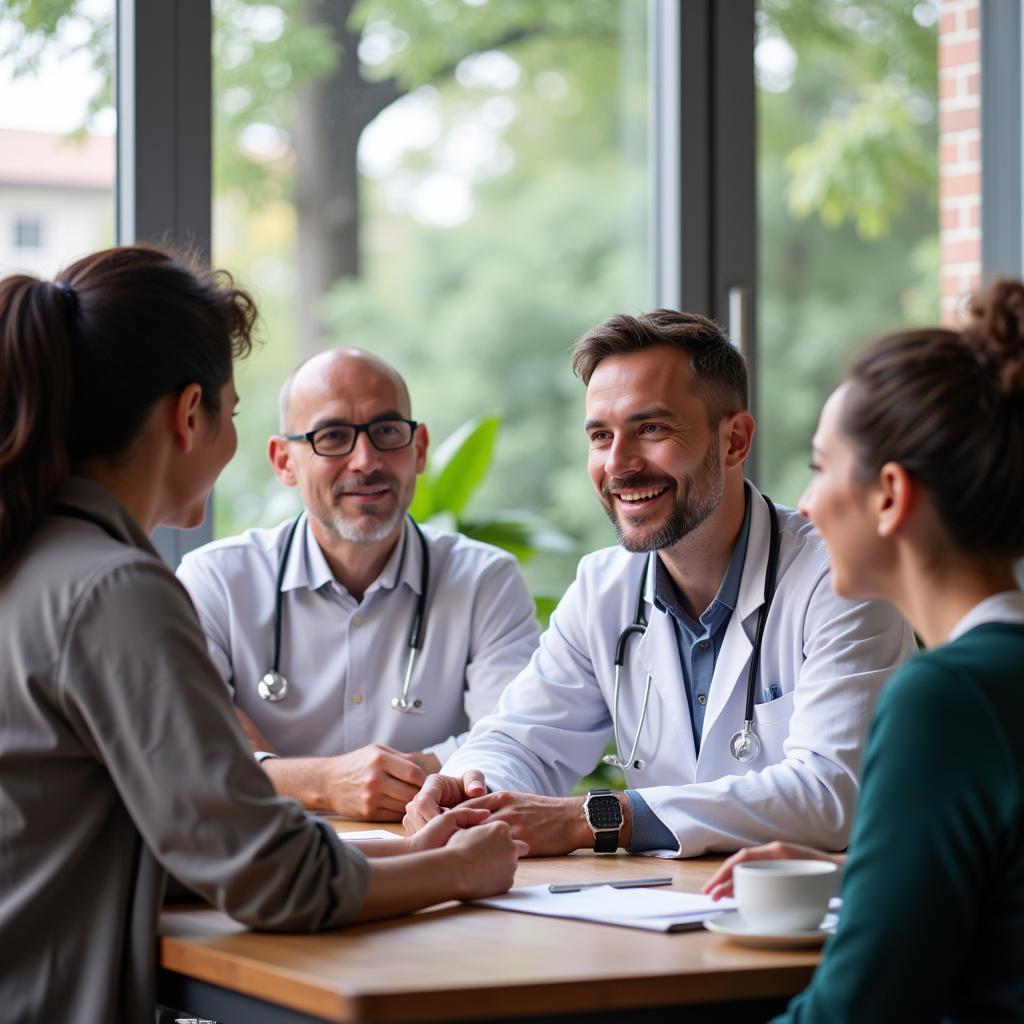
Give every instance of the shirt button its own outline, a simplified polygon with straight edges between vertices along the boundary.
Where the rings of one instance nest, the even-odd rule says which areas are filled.
[[[705,694],[699,694],[697,698],[699,704],[703,706],[707,704],[707,698]]]
[[[356,693],[352,697],[352,702],[357,705],[362,703],[363,698],[361,694]]]
[[[702,651],[705,651],[709,649],[710,645],[709,641],[705,640],[700,642],[699,646]]]
[[[363,624],[364,619],[358,614],[353,617],[352,621],[354,625],[358,626]]]

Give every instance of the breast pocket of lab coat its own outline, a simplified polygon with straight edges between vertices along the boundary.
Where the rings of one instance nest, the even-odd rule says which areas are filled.
[[[755,705],[754,710],[754,729],[761,741],[763,749],[761,760],[767,763],[775,763],[783,759],[783,743],[788,737],[794,702],[794,692],[790,691],[770,701]]]

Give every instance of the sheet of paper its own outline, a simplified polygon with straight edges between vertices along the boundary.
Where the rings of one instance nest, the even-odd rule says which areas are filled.
[[[337,835],[343,840],[355,840],[366,841],[385,840],[397,838],[394,834],[386,830],[378,829],[370,829],[372,830],[352,831],[337,831]]]
[[[732,899],[711,900],[709,896],[651,888],[616,889],[606,885],[573,893],[550,893],[546,884],[514,889],[501,896],[472,901],[477,905],[499,909],[547,916],[564,917],[614,925],[660,931],[680,930],[698,925],[706,918],[736,909],[736,902]]]

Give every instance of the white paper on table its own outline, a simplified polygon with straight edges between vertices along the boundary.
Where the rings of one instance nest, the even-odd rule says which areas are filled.
[[[354,831],[337,831],[337,835],[343,840],[353,840],[366,841],[387,840],[396,838],[395,834],[383,829],[370,829],[372,830]]]
[[[610,886],[601,886],[570,893],[551,893],[546,884],[514,889],[503,895],[471,901],[474,905],[546,916],[563,917],[613,925],[667,932],[686,930],[699,927],[706,918],[736,909],[736,901],[730,897],[714,901],[706,895],[651,888],[616,889]]]

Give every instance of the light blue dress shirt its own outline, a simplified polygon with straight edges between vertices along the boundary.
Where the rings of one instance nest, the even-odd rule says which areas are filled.
[[[282,580],[282,621],[280,670],[290,682],[286,698],[272,703],[258,698],[257,682],[271,667],[277,570],[289,524],[216,541],[186,555],[178,571],[197,608],[211,655],[238,706],[248,714],[280,755],[291,756],[330,756],[380,742],[406,752],[426,750],[443,761],[453,753],[473,724],[494,708],[503,689],[527,663],[538,641],[533,602],[514,559],[503,551],[456,534],[423,528],[431,560],[424,643],[414,668],[409,699],[423,703],[413,714],[394,710],[390,701],[401,692],[409,655],[408,638],[421,584],[421,548],[408,520],[389,561],[358,602],[335,578],[306,521],[297,530]]]

